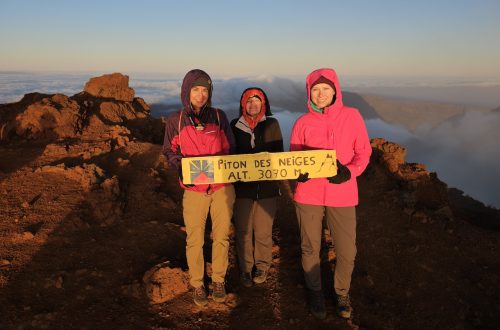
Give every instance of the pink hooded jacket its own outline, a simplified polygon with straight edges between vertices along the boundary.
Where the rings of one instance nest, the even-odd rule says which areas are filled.
[[[325,178],[311,179],[303,183],[298,183],[294,195],[294,200],[300,204],[321,205],[335,207],[343,207],[354,206],[358,204],[358,191],[356,177],[362,174],[368,164],[372,150],[364,122],[357,109],[344,106],[339,82],[335,71],[331,69],[319,69],[309,74],[306,80],[308,113],[297,119],[292,130],[290,142],[290,150],[295,151],[321,149],[335,149],[339,162],[347,166],[351,173],[351,179],[341,184],[332,184]],[[309,104],[311,84],[321,76],[332,81],[336,89],[336,98],[333,104],[325,108],[323,114],[314,111]]]

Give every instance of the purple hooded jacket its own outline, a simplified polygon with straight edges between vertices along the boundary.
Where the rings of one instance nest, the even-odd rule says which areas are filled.
[[[184,78],[181,90],[181,100],[183,105],[182,109],[170,115],[167,119],[165,126],[165,133],[163,147],[163,152],[166,156],[171,167],[179,170],[181,166],[181,161],[182,157],[190,157],[214,155],[228,155],[234,148],[234,138],[226,115],[222,110],[211,107],[212,88],[209,88],[209,95],[207,103],[196,118],[203,123],[205,128],[202,130],[197,130],[193,123],[194,115],[190,102],[190,91],[194,83],[198,78],[203,77],[209,81],[212,87],[211,80],[208,74],[199,69],[195,69],[188,72]],[[194,191],[210,193],[228,184],[198,184],[192,187],[186,187],[180,182],[182,188]]]

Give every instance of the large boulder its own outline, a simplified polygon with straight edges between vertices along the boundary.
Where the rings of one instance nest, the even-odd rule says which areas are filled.
[[[389,172],[394,174],[399,172],[401,166],[405,164],[406,149],[399,145],[385,140],[381,138],[375,138],[371,140],[371,145],[374,150],[376,155],[381,158],[381,159],[386,166]]]
[[[120,73],[115,73],[111,74],[106,74],[99,77],[95,77],[90,79],[85,85],[84,91],[88,93],[93,96],[101,98],[109,98],[114,99],[120,101],[132,102],[134,98],[135,92],[128,84],[129,82],[129,77]]]
[[[403,194],[406,206],[410,207],[432,209],[439,209],[448,206],[447,185],[438,179],[436,173],[428,172],[424,164],[408,163],[405,161],[406,149],[395,143],[387,141],[381,138],[376,138],[371,140],[371,145],[373,149],[372,161],[384,167],[400,184],[403,189]]]
[[[33,93],[27,94],[18,102],[7,104],[0,104],[0,144],[7,143],[14,140],[23,141],[40,140],[49,141],[70,138],[83,138],[89,140],[97,140],[106,137],[111,129],[117,125],[127,127],[135,138],[145,141],[153,141],[161,144],[163,140],[163,125],[160,119],[150,117],[150,107],[141,97],[134,97],[134,90],[128,87],[128,76],[117,73],[113,73],[90,79],[87,83],[84,91],[70,97],[60,94],[47,94]]]
[[[19,102],[5,105],[0,108],[4,113],[4,117],[0,122],[0,141],[5,140],[9,140],[12,136],[16,136],[27,139],[71,137],[75,135],[75,130],[78,125],[80,108],[77,102],[66,96],[61,94],[50,95],[37,93],[32,93],[27,95]]]
[[[155,266],[144,274],[143,279],[144,285],[145,283],[146,292],[151,304],[159,304],[171,300],[188,292],[189,288],[189,284],[188,275],[182,269],[178,268],[172,267],[168,261]]]

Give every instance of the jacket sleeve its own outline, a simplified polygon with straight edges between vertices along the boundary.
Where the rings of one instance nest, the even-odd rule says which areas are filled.
[[[233,136],[235,140],[235,147],[232,153],[233,154],[240,154],[242,153],[240,144],[239,146],[238,144],[237,135],[237,130],[238,130],[235,126],[237,122],[238,119],[233,119],[230,123],[230,127],[233,134]]]
[[[354,117],[357,134],[355,135],[355,139],[353,145],[354,156],[349,164],[345,164],[349,169],[352,175],[357,176],[361,175],[366,168],[369,162],[372,150],[366,127],[363,119],[357,110]]]
[[[295,123],[292,129],[290,140],[290,151],[300,151],[304,150],[304,146],[303,141],[304,141],[303,132],[302,126],[300,122],[300,117]]]
[[[283,139],[279,123],[277,120],[273,118],[270,127],[271,125],[271,140],[269,144],[268,145],[267,150],[271,152],[283,152],[284,150],[283,143]]]
[[[222,148],[225,154],[234,154],[236,151],[235,139],[231,128],[228,121],[227,116],[224,111],[217,109],[215,110],[219,112],[220,120],[220,126],[223,133],[222,142],[221,140],[222,146]]]
[[[162,152],[167,158],[169,166],[175,169],[179,169],[181,166],[181,162],[182,156],[179,144],[179,140],[178,123],[180,114],[176,113],[168,117],[168,118],[165,124],[165,132]]]

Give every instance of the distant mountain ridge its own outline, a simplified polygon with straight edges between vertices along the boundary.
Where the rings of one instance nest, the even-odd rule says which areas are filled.
[[[405,127],[411,131],[415,130],[418,126],[427,125],[434,127],[458,115],[463,114],[468,111],[474,111],[487,112],[492,111],[481,108],[476,108],[447,103],[443,103],[424,101],[419,101],[399,100],[381,96],[369,95],[363,95],[362,98],[369,106],[369,111],[375,111],[380,118],[391,124],[396,124]],[[359,109],[362,113],[367,110]]]

